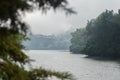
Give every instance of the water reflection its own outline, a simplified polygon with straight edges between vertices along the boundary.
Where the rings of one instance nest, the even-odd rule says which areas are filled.
[[[27,53],[30,57],[32,59],[37,60],[34,62],[32,62],[32,64],[34,67],[38,67],[41,66],[49,69],[61,71],[66,71],[70,72],[75,75],[76,78],[78,78],[78,80],[120,80],[120,66],[117,62],[113,61],[107,61],[97,60],[86,58],[85,59],[85,55],[75,54],[70,54],[70,52],[68,51],[63,51],[47,50],[36,50],[38,51],[32,50]]]

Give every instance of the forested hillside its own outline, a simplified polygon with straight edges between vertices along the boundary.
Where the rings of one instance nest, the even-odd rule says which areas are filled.
[[[117,58],[120,57],[120,10],[118,10],[118,13],[114,13],[111,9],[111,11],[107,10],[106,11],[99,15],[96,19],[91,19],[93,20],[88,21],[87,25],[85,29],[80,29],[75,31],[72,35],[71,44],[72,42],[71,48],[70,46],[70,51],[75,53],[78,52],[76,53],[81,53],[86,54],[90,56],[109,57],[113,57]]]
[[[69,32],[66,32],[66,33],[55,36],[53,35],[47,35],[49,36],[43,35],[30,35],[30,37],[31,39],[22,43],[25,45],[26,49],[33,50],[69,50],[71,36]]]

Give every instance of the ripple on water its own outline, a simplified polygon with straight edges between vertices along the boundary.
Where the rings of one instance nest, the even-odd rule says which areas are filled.
[[[43,66],[43,67],[54,70],[62,71],[66,71],[70,72],[75,75],[76,78],[78,78],[78,80],[120,80],[120,64],[114,61],[102,61],[96,60],[85,58],[85,56],[84,55],[76,54],[70,54],[70,52],[69,51],[65,51],[49,50],[31,50],[33,51],[29,51],[28,50],[27,55],[31,57],[30,58],[35,60],[35,62],[32,62],[32,65],[35,67]]]

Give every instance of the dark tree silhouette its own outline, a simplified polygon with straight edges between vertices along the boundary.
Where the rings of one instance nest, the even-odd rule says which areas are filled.
[[[65,10],[67,14],[68,12],[72,13],[75,11],[73,11],[69,8],[67,8],[67,4],[68,4],[66,0],[0,0],[0,79],[5,80],[44,80],[48,77],[55,76],[63,80],[67,78],[67,79],[71,79],[71,74],[63,72],[63,73],[53,71],[49,70],[46,70],[42,68],[38,69],[33,69],[28,71],[24,69],[24,64],[28,63],[29,62],[29,58],[27,55],[26,56],[22,50],[24,47],[21,43],[22,41],[27,39],[26,32],[27,34],[28,29],[28,25],[22,20],[21,15],[28,11],[31,12],[35,9],[38,9],[43,11],[47,11],[50,9],[55,9],[53,10],[60,9]]]
[[[71,41],[72,45],[70,49],[71,49],[72,53],[73,52],[83,53],[89,56],[101,57],[117,59],[120,58],[120,35],[119,37],[120,33],[120,10],[118,10],[118,13],[114,13],[113,10],[109,11],[110,10],[106,10],[106,11],[100,14],[96,19],[91,19],[93,20],[88,21],[88,23],[85,29],[86,30],[86,34],[85,34],[81,36],[81,34],[82,34],[84,33],[79,30],[78,30],[72,34],[73,37]],[[84,43],[85,40],[85,45]],[[83,48],[82,46],[83,46],[84,46]],[[81,46],[82,48],[81,50]]]

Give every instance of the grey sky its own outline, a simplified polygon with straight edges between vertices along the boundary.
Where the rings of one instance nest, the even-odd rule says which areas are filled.
[[[43,14],[39,11],[36,11],[32,13],[27,14],[25,18],[24,18],[27,23],[31,26],[31,31],[35,34],[47,34],[45,35],[52,34],[58,34],[68,30],[71,29],[79,28],[84,27],[86,26],[87,20],[88,20],[92,19],[96,17],[101,13],[107,9],[110,10],[114,10],[116,12],[119,8],[120,10],[120,0],[68,0],[70,4],[70,6],[74,8],[75,11],[77,11],[77,15],[66,16],[64,12],[58,11],[56,13],[51,10],[50,12],[49,10],[47,14]]]

